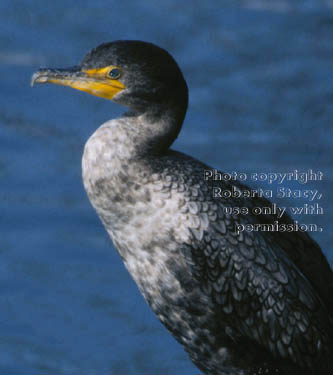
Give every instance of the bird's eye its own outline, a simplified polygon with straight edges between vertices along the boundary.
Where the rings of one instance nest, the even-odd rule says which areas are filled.
[[[112,79],[118,79],[120,77],[121,73],[120,69],[116,68],[114,68],[110,70],[108,74],[108,76]]]

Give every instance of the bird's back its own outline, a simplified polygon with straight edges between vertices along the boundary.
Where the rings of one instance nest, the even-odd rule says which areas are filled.
[[[272,224],[277,221],[281,224],[293,224],[291,218],[285,214],[279,219],[274,215],[253,215],[250,210],[254,207],[270,207],[272,203],[262,198],[213,198],[213,188],[218,186],[225,190],[231,190],[232,186],[242,191],[249,188],[236,182],[204,181],[204,172],[210,168],[198,161],[180,153],[171,152],[151,162],[154,172],[160,175],[161,180],[173,181],[175,191],[182,189],[187,209],[187,226],[191,234],[190,243],[179,244],[184,255],[193,278],[199,282],[201,291],[214,303],[214,319],[221,320],[220,324],[213,324],[211,334],[217,336],[222,333],[213,333],[218,328],[227,332],[227,337],[223,337],[221,341],[230,341],[230,348],[236,342],[234,358],[246,357],[240,348],[245,345],[252,345],[253,350],[247,350],[249,363],[254,360],[264,361],[267,370],[270,362],[275,367],[279,358],[281,368],[293,368],[294,374],[297,369],[304,375],[306,370],[316,374],[326,373],[332,365],[331,359],[333,331],[332,319],[333,273],[319,246],[307,233],[298,231],[290,232],[249,232],[235,233],[235,224],[240,223]],[[250,213],[246,215],[230,215],[225,208],[236,207],[248,207]],[[243,363],[236,359],[235,363]]]

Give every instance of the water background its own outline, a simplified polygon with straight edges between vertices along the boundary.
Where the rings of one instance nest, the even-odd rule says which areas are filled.
[[[331,262],[333,258],[332,130],[333,106],[333,1],[254,1],[163,1],[155,0],[129,1],[36,1],[1,0],[0,7],[0,309],[0,375],[109,375],[114,374],[145,375],[194,374],[198,373],[181,348],[152,314],[122,264],[86,196],[81,181],[81,155],[85,141],[99,124],[120,114],[124,109],[108,101],[66,88],[46,85],[30,89],[31,74],[40,66],[65,67],[77,64],[89,49],[103,42],[118,39],[139,39],[153,42],[169,50],[181,66],[190,88],[190,105],[183,130],[174,147],[226,172],[283,172],[312,169],[324,171],[324,181],[305,185],[301,188],[318,189],[324,194],[320,203],[325,211],[325,215],[297,217],[300,222],[318,224],[324,228],[323,232],[313,234]],[[300,184],[289,182],[285,187],[300,188]]]

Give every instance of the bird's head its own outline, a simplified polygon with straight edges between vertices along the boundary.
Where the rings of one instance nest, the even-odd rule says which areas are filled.
[[[173,58],[167,51],[152,44],[140,41],[127,41],[123,40],[102,44],[92,50],[85,56],[80,65],[67,69],[41,69],[33,75],[31,83],[51,83],[68,86],[101,97],[112,100],[128,107],[135,111],[144,112],[149,108],[159,108],[172,105],[171,103],[182,103],[186,111],[187,103],[187,86],[181,71]]]

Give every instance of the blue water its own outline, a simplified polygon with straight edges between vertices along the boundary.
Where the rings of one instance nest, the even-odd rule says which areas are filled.
[[[77,64],[88,50],[102,42],[118,39],[140,39],[153,42],[168,49],[180,64],[190,87],[190,105],[184,128],[174,147],[225,171],[258,172],[282,172],[311,169],[324,171],[324,181],[308,184],[305,188],[319,189],[324,194],[320,203],[325,211],[324,215],[298,218],[299,222],[316,223],[325,229],[314,235],[329,259],[333,260],[333,237],[331,226],[333,221],[332,162],[333,75],[332,70],[333,46],[333,6],[331,1],[243,1],[180,2],[176,0],[108,1],[104,0],[72,2],[61,0],[55,2],[2,0],[0,4],[0,245],[0,374],[9,375],[181,374],[186,375],[198,373],[181,348],[170,336],[149,310],[122,264],[86,196],[82,186],[80,160],[85,141],[99,124],[125,110],[108,101],[66,88],[46,85],[31,89],[29,85],[32,73],[41,66],[64,67]],[[298,183],[289,183],[290,187],[299,187]]]

